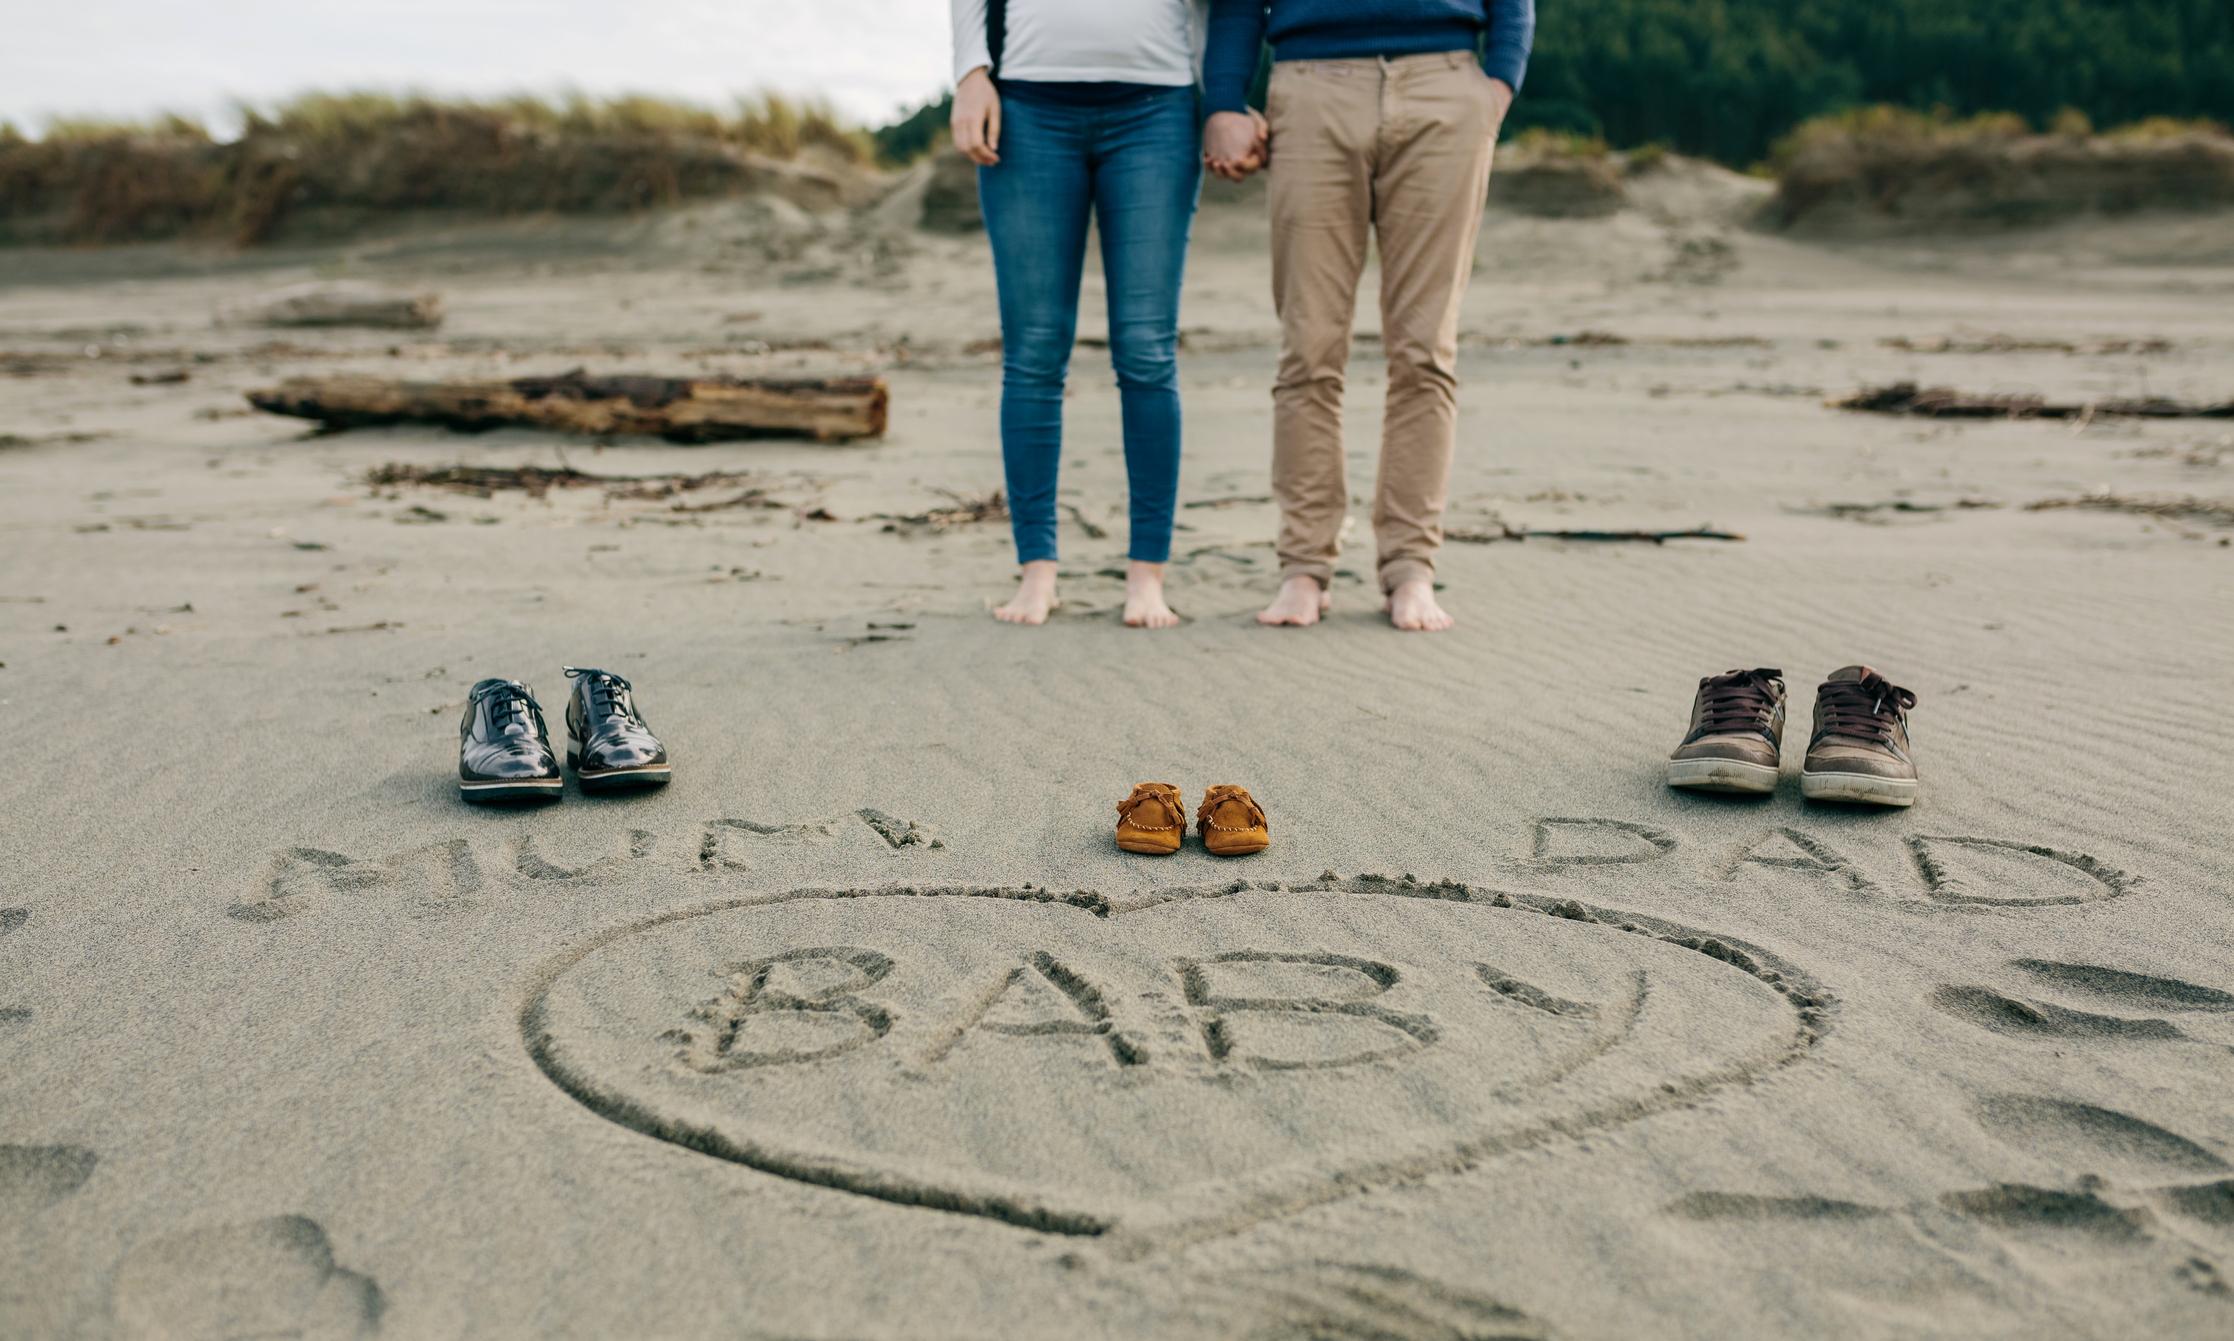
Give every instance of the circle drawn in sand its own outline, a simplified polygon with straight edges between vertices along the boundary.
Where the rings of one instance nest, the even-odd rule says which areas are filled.
[[[600,1115],[645,1134],[756,1169],[857,1194],[1141,1248],[1220,1232],[1386,1183],[1423,1177],[1658,1112],[1801,1059],[1825,1031],[1833,1000],[1807,975],[1761,950],[1673,923],[1536,896],[1367,876],[1300,887],[1159,891],[1118,908],[1098,895],[992,888],[796,891],[690,908],[616,929],[546,967],[521,1016],[533,1060],[561,1088]]]

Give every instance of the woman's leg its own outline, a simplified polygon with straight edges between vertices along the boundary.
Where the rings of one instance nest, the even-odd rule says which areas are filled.
[[[1057,533],[1056,493],[1061,445],[1063,389],[1075,333],[1090,197],[1087,133],[1091,123],[1075,109],[1032,104],[1012,97],[1004,101],[1000,164],[978,169],[981,205],[995,263],[1003,339],[1002,452],[1013,535],[1024,578],[1016,598],[995,613],[1007,622],[1042,623],[1053,608]]]
[[[1093,191],[1108,295],[1110,346],[1119,387],[1130,498],[1130,542],[1126,622],[1161,628],[1177,622],[1164,600],[1162,567],[1169,558],[1181,452],[1181,407],[1176,367],[1179,303],[1186,251],[1200,184],[1199,130],[1194,90],[1187,88],[1149,96],[1108,114],[1098,138]]]

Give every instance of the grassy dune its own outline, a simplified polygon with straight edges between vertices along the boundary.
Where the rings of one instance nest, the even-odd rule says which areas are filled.
[[[1776,222],[1791,228],[1859,223],[1926,229],[1954,226],[2039,224],[2079,215],[2234,206],[2234,135],[2219,123],[2154,118],[2099,134],[2076,111],[2059,114],[2044,132],[2007,113],[1960,118],[1872,106],[1807,122],[1779,143],[1770,163],[1779,187],[1772,208]]]
[[[0,241],[102,243],[200,235],[252,245],[315,213],[345,225],[352,217],[388,211],[440,209],[482,213],[632,209],[794,183],[799,174],[776,171],[780,164],[839,169],[866,163],[873,150],[868,136],[821,107],[770,96],[742,103],[733,114],[653,99],[469,102],[354,94],[307,96],[266,113],[250,113],[238,138],[220,142],[198,123],[173,117],[146,124],[60,122],[36,141],[0,125]]]
[[[220,141],[199,124],[176,118],[137,124],[60,122],[36,140],[0,125],[0,243],[101,244],[188,237],[250,246],[282,236],[344,233],[400,212],[448,211],[482,215],[635,210],[766,191],[821,208],[860,200],[868,166],[935,138],[930,110],[876,134],[842,124],[828,109],[765,96],[727,113],[655,99],[462,102],[356,94],[309,96],[247,119],[238,137]],[[1762,169],[1779,183],[1769,221],[1798,230],[1967,228],[2049,222],[2078,214],[2234,206],[2234,136],[2217,123],[2157,118],[2098,134],[2080,113],[2064,112],[2040,130],[2008,112],[1961,118],[1878,105],[1813,119],[1784,137]],[[1539,196],[1537,213],[1590,216],[1621,208],[1623,173],[1646,169],[1664,151],[1651,145],[1615,156],[1600,136],[1534,129],[1515,134],[1505,148],[1503,199]]]

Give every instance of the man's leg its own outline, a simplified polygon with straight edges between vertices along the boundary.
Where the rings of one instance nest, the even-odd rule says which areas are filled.
[[[1003,338],[1002,453],[1014,541],[1024,574],[1016,597],[994,613],[1007,623],[1042,624],[1055,604],[1057,481],[1061,449],[1063,389],[1074,339],[1090,202],[1090,177],[1080,118],[1061,108],[1038,107],[1010,98],[1005,102],[1000,164],[979,169],[979,194],[995,265]]]
[[[1146,96],[1104,115],[1094,174],[1094,194],[1107,292],[1111,356],[1120,392],[1130,520],[1125,623],[1136,627],[1167,628],[1179,622],[1163,595],[1163,569],[1169,557],[1181,457],[1181,405],[1177,373],[1178,316],[1186,250],[1201,177],[1199,122],[1193,88]]]
[[[1434,599],[1433,580],[1456,436],[1456,367],[1459,309],[1471,271],[1497,130],[1488,79],[1468,52],[1409,58],[1392,63],[1390,108],[1375,185],[1375,223],[1381,252],[1382,318],[1389,376],[1380,466],[1373,513],[1380,579],[1393,621],[1401,628],[1430,631],[1448,627],[1451,620]]]
[[[1275,389],[1273,491],[1281,512],[1278,548],[1283,580],[1280,595],[1258,618],[1268,624],[1308,625],[1318,621],[1337,556],[1347,497],[1340,414],[1358,280],[1366,257],[1371,206],[1371,152],[1379,119],[1380,65],[1376,60],[1277,63],[1268,100],[1272,150],[1269,185],[1274,299],[1282,330],[1282,355]]]

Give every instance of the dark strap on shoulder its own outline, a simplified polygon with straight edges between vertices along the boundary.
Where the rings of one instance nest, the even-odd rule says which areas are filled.
[[[986,15],[986,30],[990,63],[989,76],[997,81],[1000,75],[1006,35],[1006,0],[989,0]]]

